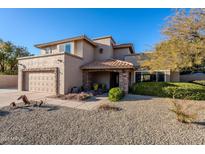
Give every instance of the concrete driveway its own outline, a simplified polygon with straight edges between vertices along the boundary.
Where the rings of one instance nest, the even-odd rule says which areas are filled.
[[[29,100],[44,100],[46,103],[54,105],[62,106],[79,109],[88,110],[96,109],[99,105],[107,99],[107,97],[96,97],[98,98],[94,97],[84,102],[80,102],[72,100],[64,100],[49,98],[47,98],[47,96],[51,96],[53,94],[45,93],[30,92],[24,91],[18,91],[15,89],[0,89],[0,108],[10,105],[11,102],[15,102],[18,103],[23,102],[16,99],[21,95],[25,95],[27,96]]]
[[[109,102],[107,97],[105,96],[94,96],[89,99],[85,101],[68,100],[63,100],[51,98],[47,98],[47,101],[46,102],[53,105],[62,106],[72,108],[84,110],[92,110],[97,109],[100,104],[107,103]]]
[[[18,101],[17,98],[22,95],[26,95],[27,96],[29,100],[42,100],[40,99],[44,100],[46,97],[47,96],[51,95],[52,94],[45,93],[29,92],[21,92],[14,89],[0,89],[0,108],[6,106],[8,106],[11,102],[15,102],[17,103],[22,101]]]
[[[17,89],[0,89],[0,94],[3,93],[18,92],[17,91]]]

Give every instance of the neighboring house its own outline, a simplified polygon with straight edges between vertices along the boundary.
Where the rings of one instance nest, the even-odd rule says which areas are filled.
[[[18,77],[18,90],[23,91],[46,92],[60,94],[64,94],[69,93],[72,87],[79,87],[83,85],[89,86],[93,83],[106,84],[107,88],[120,87],[127,93],[130,85],[139,80],[139,72],[140,74],[140,81],[143,81],[151,77],[148,73],[144,75],[145,73],[140,71],[137,61],[133,60],[138,56],[136,55],[132,44],[117,44],[111,36],[102,37],[90,40],[87,36],[83,35],[83,36],[76,37],[52,42],[34,45],[40,49],[40,56],[34,56],[19,58]],[[170,77],[172,73],[168,70],[167,70],[165,71],[160,71],[155,73],[156,77],[156,81],[171,81],[175,79]]]

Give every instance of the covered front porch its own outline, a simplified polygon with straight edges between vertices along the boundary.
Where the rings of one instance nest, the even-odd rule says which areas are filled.
[[[83,66],[82,68],[83,72],[83,85],[88,86],[88,87],[92,85],[94,84],[92,83],[105,84],[107,88],[108,89],[115,87],[119,87],[122,88],[125,93],[128,93],[129,87],[134,79],[132,78],[133,68],[132,64],[128,62],[118,60],[110,59],[112,60],[100,61],[96,61]]]

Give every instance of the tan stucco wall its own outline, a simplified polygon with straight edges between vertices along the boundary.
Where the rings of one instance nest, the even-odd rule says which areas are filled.
[[[91,45],[88,43],[84,41],[83,42],[83,63],[81,64],[84,64],[92,62],[94,60],[94,56],[95,48]]]
[[[113,44],[110,42],[112,42],[110,38],[105,38],[107,39],[94,40],[94,41],[97,45],[98,46],[95,50],[95,55],[94,53],[95,60],[103,60],[113,58],[113,48],[111,44]],[[103,53],[100,53],[100,48],[104,49],[103,50]]]
[[[45,55],[32,57],[28,59],[29,58],[21,59],[20,58],[19,63],[25,66],[25,69],[38,68],[45,68],[58,67],[60,72],[59,73],[59,92],[62,94],[69,92],[72,87],[77,86],[79,86],[78,87],[82,85],[82,71],[80,68],[82,65],[90,62],[94,60],[94,47],[85,41],[81,40],[82,41],[75,41],[74,52],[73,54],[83,57],[84,58],[77,57],[67,54],[64,53],[54,54]],[[22,91],[22,71],[23,67],[19,65],[19,78],[18,82],[19,84],[18,89]],[[61,62],[59,61],[57,60],[61,60]]]
[[[110,72],[96,72],[91,74],[93,74],[93,82],[101,84],[106,84],[107,88],[111,87],[110,86]]]
[[[64,80],[65,85],[64,89],[65,93],[66,93],[70,92],[71,88],[75,86],[78,87],[82,86],[82,80],[83,82],[82,77],[83,77],[82,72],[80,68],[81,64],[82,66],[83,60],[78,58],[66,55],[65,56],[65,82]]]
[[[72,54],[77,55],[79,55],[77,56],[83,57],[83,42],[85,42],[81,40],[79,41],[75,41],[74,44],[74,53]]]
[[[17,88],[18,84],[18,75],[0,75],[0,88]]]
[[[108,45],[106,46],[111,46],[112,42],[112,39],[110,38],[100,38],[102,39],[92,40],[96,43],[99,44]]]
[[[130,53],[130,52],[129,48],[122,48],[120,49],[114,49],[114,55],[113,55],[115,59],[117,59],[124,60],[125,59],[125,55],[129,55]]]
[[[59,70],[59,81],[58,79],[59,84],[58,86],[59,92],[60,94],[64,94],[64,60],[65,54],[56,54],[58,55],[53,54],[55,55],[42,56],[30,58],[22,59],[19,60],[19,64],[21,64],[18,68],[18,90],[21,91],[22,89],[22,81],[23,83],[22,74],[22,69],[41,68],[46,68],[57,67]],[[57,61],[60,60],[61,60],[61,62]]]
[[[83,57],[82,59],[66,55],[65,58],[65,93],[66,93],[70,92],[71,88],[75,86],[79,87],[83,85],[83,78],[82,71],[80,68],[82,65],[90,62],[94,60],[94,47],[85,41],[78,41],[77,43],[76,41],[75,52],[79,55],[83,55]]]

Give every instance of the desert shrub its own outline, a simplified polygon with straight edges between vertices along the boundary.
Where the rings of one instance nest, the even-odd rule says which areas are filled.
[[[85,90],[83,85],[82,87],[81,85],[80,90],[81,92]]]
[[[197,119],[198,115],[198,110],[193,111],[192,109],[192,113],[188,112],[188,109],[191,107],[193,106],[191,106],[186,107],[182,106],[187,104],[185,103],[183,103],[183,105],[176,102],[175,100],[172,100],[173,107],[170,109],[169,110],[175,113],[178,121],[184,123],[191,123],[195,121]]]
[[[91,97],[91,95],[90,94],[81,92],[82,93],[78,94],[77,99],[78,100],[80,101],[85,100]]]
[[[165,97],[172,97],[180,99],[200,100],[205,100],[205,87],[201,85],[193,84],[195,83],[170,82],[140,82],[142,83],[137,83],[133,85],[132,84],[131,91],[134,94],[148,95],[152,96]]]
[[[122,89],[118,87],[114,88],[113,88],[109,90],[108,97],[110,101],[114,102],[118,101],[124,97],[124,93]]]
[[[101,104],[98,108],[98,110],[107,110],[118,111],[122,110],[122,108],[115,106],[107,104]]]
[[[93,90],[96,91],[98,90],[99,86],[99,84],[95,83],[93,85]]]
[[[58,98],[64,100],[73,100],[82,101],[87,99],[91,97],[92,95],[88,93],[82,92],[80,93],[71,93],[64,95],[58,95],[52,98]]]
[[[191,82],[198,84],[205,86],[205,80],[196,80]]]
[[[107,89],[106,84],[102,84],[102,88],[103,92],[106,92]]]

